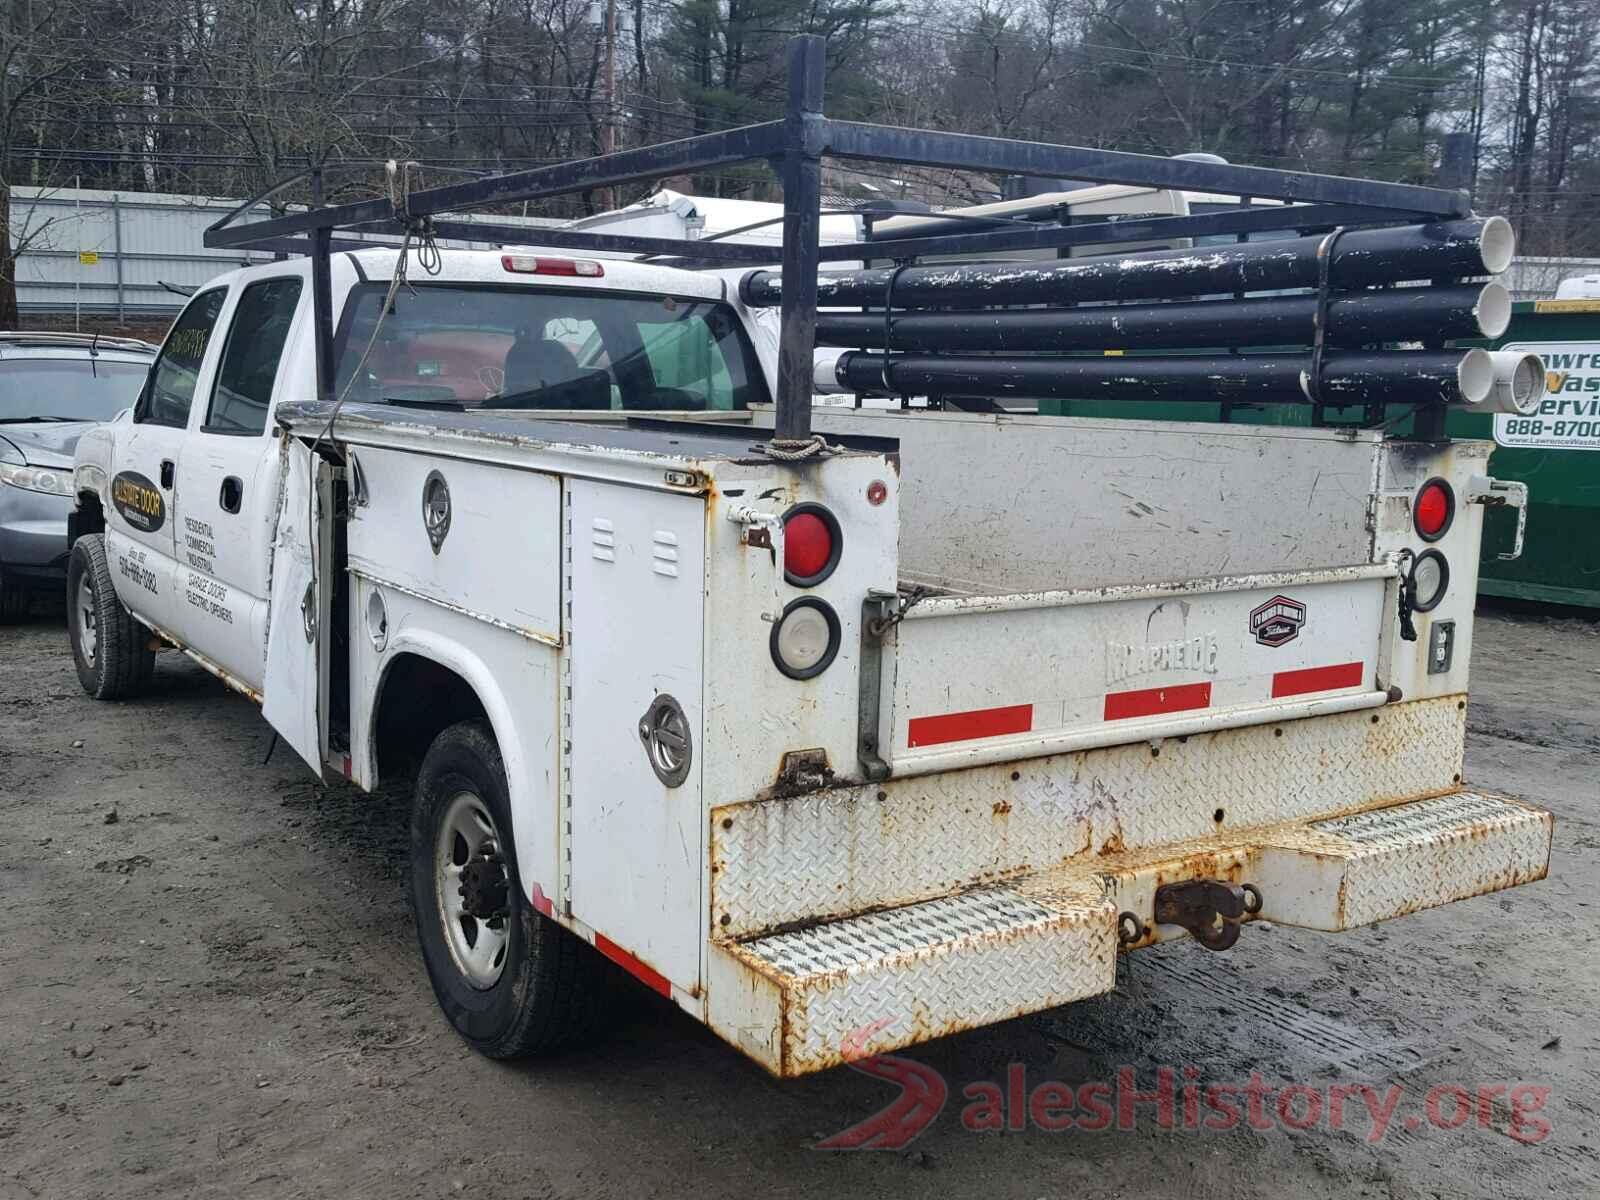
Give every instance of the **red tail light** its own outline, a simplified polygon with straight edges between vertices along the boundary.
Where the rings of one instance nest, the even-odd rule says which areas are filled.
[[[786,580],[795,587],[811,587],[825,580],[836,568],[842,549],[842,533],[837,520],[827,508],[813,503],[803,503],[792,508],[784,517],[784,564]]]
[[[1448,483],[1439,477],[1426,482],[1416,495],[1413,508],[1413,522],[1417,533],[1426,541],[1436,541],[1448,531],[1454,516],[1455,500]]]

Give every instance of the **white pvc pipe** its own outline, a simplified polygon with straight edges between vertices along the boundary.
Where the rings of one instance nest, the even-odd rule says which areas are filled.
[[[1483,287],[1474,310],[1482,335],[1489,338],[1496,338],[1502,335],[1508,327],[1512,313],[1512,300],[1509,291],[1502,285],[1496,282],[1489,282]]]
[[[1514,229],[1504,217],[1492,216],[1485,220],[1479,239],[1481,257],[1488,273],[1498,275],[1509,267],[1515,255],[1516,239]]]
[[[1547,377],[1542,359],[1535,354],[1510,351],[1489,352],[1494,374],[1494,382],[1489,398],[1479,406],[1483,411],[1521,415],[1529,415],[1537,411],[1547,390]]]
[[[839,358],[849,351],[841,348],[827,348],[819,347],[814,349],[813,389],[815,393],[826,395],[845,394],[853,391],[838,382],[836,369]]]
[[[1458,388],[1463,402],[1469,405],[1480,405],[1491,397],[1495,384],[1495,365],[1488,351],[1474,348],[1466,351],[1457,369]]]

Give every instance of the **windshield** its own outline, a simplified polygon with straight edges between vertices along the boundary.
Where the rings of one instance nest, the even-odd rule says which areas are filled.
[[[147,373],[148,364],[92,358],[86,354],[80,358],[14,358],[0,360],[0,421],[39,417],[104,422],[135,403]]]
[[[733,311],[721,303],[668,297],[641,297],[567,288],[542,290],[524,287],[418,284],[399,293],[349,397],[353,400],[458,404],[486,408],[614,410],[732,410],[768,400],[764,378]],[[347,303],[336,346],[337,386],[341,394],[370,342],[386,286],[373,284],[356,289]]]

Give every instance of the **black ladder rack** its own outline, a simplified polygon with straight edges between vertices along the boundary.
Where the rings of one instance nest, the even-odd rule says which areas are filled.
[[[535,200],[764,159],[774,163],[783,191],[781,332],[774,438],[800,440],[810,436],[818,266],[825,261],[993,254],[1010,251],[1265,231],[1444,220],[1470,215],[1466,193],[1402,184],[828,119],[823,112],[825,42],[818,36],[799,36],[788,44],[788,95],[784,118],[622,152],[413,191],[397,202],[387,197],[313,209],[256,222],[241,219],[288,182],[252,199],[206,230],[203,244],[215,248],[255,248],[311,255],[319,399],[334,399],[330,254],[375,243],[335,238],[335,233],[429,234],[443,238],[566,249],[673,256],[697,266],[768,265],[773,255],[768,247],[711,240],[695,241],[513,226],[444,216],[490,206]],[[821,160],[826,157],[1228,194],[1294,202],[1296,206],[1214,214],[978,230],[820,246]]]

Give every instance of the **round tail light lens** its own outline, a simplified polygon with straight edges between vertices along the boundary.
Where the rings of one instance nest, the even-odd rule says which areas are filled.
[[[784,569],[787,582],[796,587],[812,587],[826,579],[836,567],[842,550],[842,532],[837,520],[828,509],[819,504],[804,503],[794,506],[784,517]]]
[[[1425,483],[1416,495],[1413,507],[1413,522],[1417,533],[1426,541],[1435,541],[1444,536],[1453,521],[1455,505],[1454,495],[1448,483],[1441,478],[1434,478]]]
[[[1449,585],[1449,565],[1442,552],[1437,549],[1430,549],[1417,556],[1411,569],[1407,583],[1412,607],[1416,612],[1427,612],[1437,607],[1444,597]]]
[[[839,619],[831,606],[819,598],[808,596],[791,601],[770,634],[770,651],[775,664],[782,673],[791,678],[803,680],[817,676],[831,664],[839,650],[841,632]]]

